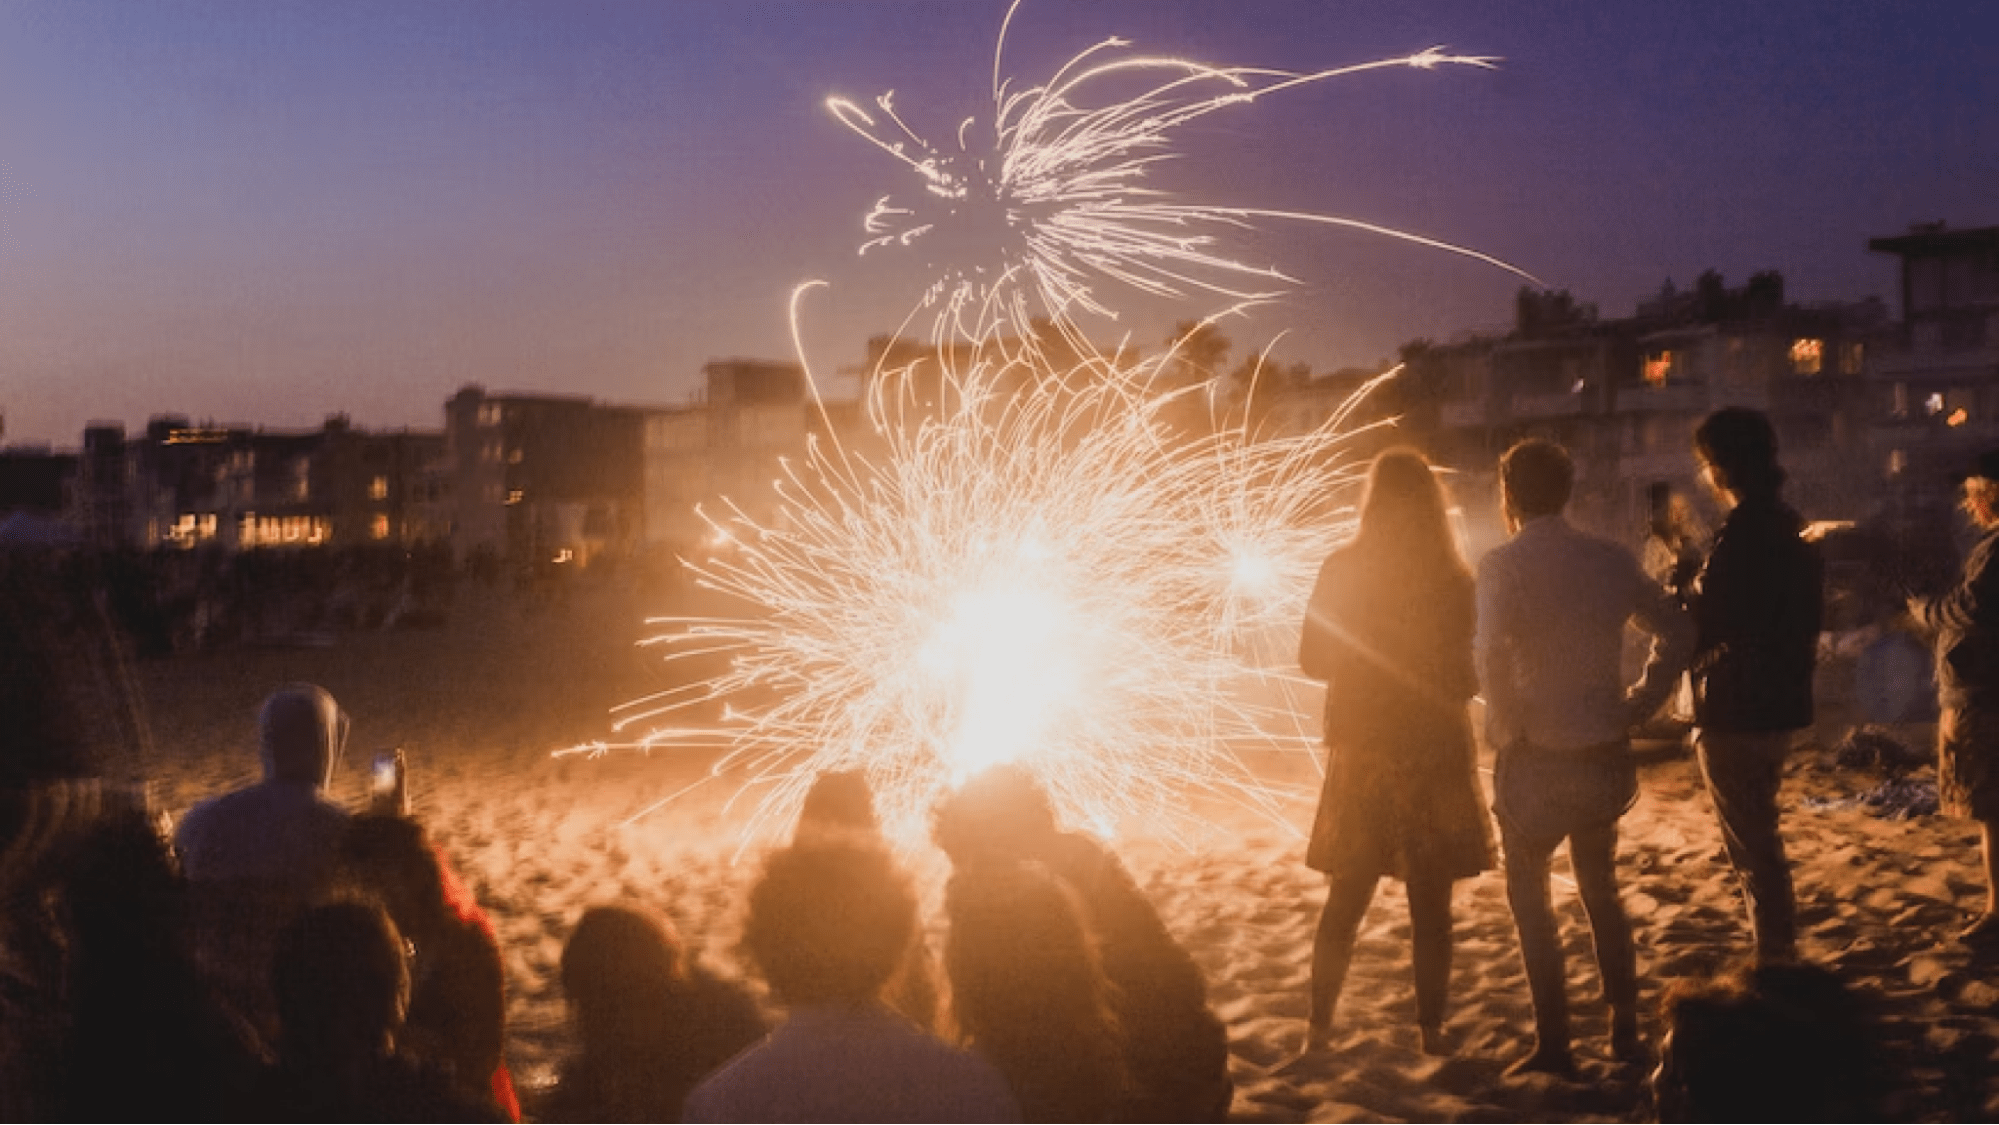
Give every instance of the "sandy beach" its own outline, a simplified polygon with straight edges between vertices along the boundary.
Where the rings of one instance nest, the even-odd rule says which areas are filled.
[[[554,759],[549,751],[606,734],[609,707],[664,686],[661,668],[633,643],[645,634],[643,600],[611,588],[580,591],[567,604],[530,611],[503,595],[464,590],[446,629],[349,635],[327,648],[247,648],[136,665],[153,749],[110,765],[115,776],[150,783],[155,804],[171,813],[256,776],[254,713],[263,694],[285,681],[310,680],[331,689],[355,720],[337,795],[359,806],[370,751],[401,744],[412,762],[413,804],[497,923],[509,977],[509,1061],[525,1089],[547,1083],[569,1044],[556,968],[562,945],[579,914],[592,903],[638,899],[666,912],[708,963],[739,973],[737,908],[755,857],[736,862],[740,818],[723,808],[728,789],[712,783],[627,824],[636,813],[705,776],[706,758],[669,754]],[[1311,806],[1300,798],[1279,825],[1244,810],[1217,810],[1214,831],[1193,842],[1130,837],[1115,846],[1208,975],[1212,1003],[1231,1029],[1237,1091],[1232,1117],[1252,1121],[1439,1120],[1637,1120],[1650,1114],[1644,1070],[1612,1063],[1586,928],[1559,858],[1556,869],[1583,1081],[1506,1080],[1500,1072],[1531,1046],[1531,1009],[1498,872],[1458,884],[1449,1058],[1419,1052],[1408,966],[1407,917],[1399,887],[1385,882],[1367,919],[1330,1050],[1300,1059],[1312,933],[1324,886],[1301,862]],[[1854,799],[1881,776],[1833,767],[1830,745],[1844,728],[1822,721],[1818,742],[1795,753],[1783,797],[1785,831],[1796,876],[1806,954],[1879,1001],[1893,1065],[1909,1079],[1889,1109],[1897,1120],[1987,1120],[1999,1115],[1999,966],[1978,963],[1949,937],[1980,904],[1974,828],[1935,816],[1887,821]],[[1707,799],[1689,759],[1665,756],[1643,768],[1639,803],[1625,819],[1619,857],[1625,900],[1637,929],[1648,1016],[1666,982],[1715,970],[1748,951],[1746,925]],[[1922,726],[1896,732],[1912,742],[1929,737]]]

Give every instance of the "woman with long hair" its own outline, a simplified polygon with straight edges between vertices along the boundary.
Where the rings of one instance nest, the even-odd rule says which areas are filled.
[[[1454,881],[1492,868],[1491,831],[1478,792],[1467,702],[1477,689],[1472,650],[1475,626],[1473,583],[1451,527],[1444,490],[1421,455],[1407,448],[1383,452],[1370,468],[1355,537],[1325,560],[1312,594],[1302,634],[1300,663],[1307,676],[1327,682],[1323,729],[1329,757],[1306,863],[1329,876],[1329,893],[1314,942],[1308,1047],[1326,1044],[1361,923],[1382,875],[1406,885],[1410,914],[1418,1024],[1425,1051],[1440,1053],[1452,943],[1451,894]]]
[[[1038,863],[983,865],[955,874],[945,895],[949,930],[944,958],[957,1022],[969,1046],[992,1062],[1009,1081],[1025,1121],[1111,1121],[1126,1092],[1121,1039],[1109,1005],[1109,987],[1072,891]]]

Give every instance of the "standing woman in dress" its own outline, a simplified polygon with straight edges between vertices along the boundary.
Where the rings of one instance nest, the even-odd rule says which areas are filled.
[[[1329,893],[1314,942],[1308,1048],[1326,1045],[1359,929],[1380,876],[1402,880],[1408,892],[1418,1022],[1425,1051],[1440,1054],[1452,947],[1451,884],[1493,867],[1491,832],[1478,791],[1467,704],[1476,689],[1472,650],[1475,627],[1474,584],[1448,521],[1445,494],[1427,462],[1414,450],[1396,449],[1382,453],[1371,466],[1354,540],[1328,556],[1317,579],[1302,632],[1300,663],[1306,676],[1326,682],[1324,735],[1330,756],[1307,854],[1307,864],[1329,876]]]

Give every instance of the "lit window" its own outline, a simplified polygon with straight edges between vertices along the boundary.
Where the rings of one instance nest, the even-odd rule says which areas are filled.
[[[1814,338],[1800,338],[1793,341],[1790,350],[1790,360],[1794,374],[1804,376],[1820,374],[1823,367],[1824,341]]]
[[[1858,375],[1862,373],[1864,362],[1864,344],[1857,342],[1840,344],[1839,353],[1840,358],[1839,369],[1842,375]]]
[[[388,538],[390,530],[390,524],[388,516],[382,513],[377,513],[372,517],[371,534],[373,539],[380,540]]]
[[[503,417],[503,409],[500,403],[481,403],[478,415],[479,424],[488,427],[498,426],[501,422]]]
[[[1898,449],[1890,452],[1887,464],[1887,474],[1891,477],[1897,476],[1906,470],[1908,461],[1906,451]]]
[[[1960,407],[1953,410],[1945,419],[1947,425],[1951,427],[1960,427],[1968,421],[1968,413],[1966,409]]]
[[[1654,386],[1663,386],[1669,379],[1673,370],[1674,352],[1664,351],[1646,358],[1643,365],[1642,374],[1645,383]]]
[[[516,448],[508,451],[506,459],[508,464],[521,464],[523,457],[522,449]]]
[[[1926,414],[1933,416],[1943,412],[1945,405],[1945,400],[1943,394],[1939,392],[1930,394],[1925,400],[1924,407]]]
[[[523,499],[523,490],[517,489],[513,489],[508,492],[506,503],[512,505],[521,503]]]
[[[369,488],[369,498],[373,500],[383,500],[387,498],[388,492],[388,481],[386,476],[377,475],[372,478]]]

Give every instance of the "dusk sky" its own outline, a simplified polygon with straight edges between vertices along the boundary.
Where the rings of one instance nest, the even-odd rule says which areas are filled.
[[[654,404],[687,401],[712,356],[788,357],[787,293],[798,280],[829,280],[804,308],[809,358],[821,373],[859,362],[865,337],[895,328],[927,281],[922,254],[856,256],[863,214],[881,195],[913,193],[910,172],[837,124],[822,104],[833,93],[864,102],[891,88],[908,123],[942,143],[968,114],[989,120],[992,53],[1005,3],[667,3],[500,0],[345,2],[0,0],[0,402],[8,441],[74,446],[91,418],[138,425],[157,412],[290,429],[343,410],[363,427],[441,426],[441,402],[463,383]],[[1012,23],[1003,72],[1031,83],[1106,36],[1209,63],[1314,70],[1432,47],[1504,58],[1497,69],[1388,70],[1306,87],[1204,118],[1153,182],[1194,202],[1318,211],[1394,226],[1490,252],[1618,316],[1670,278],[1684,286],[1710,266],[1737,283],[1758,269],[1781,269],[1793,300],[1894,298],[1894,261],[1866,252],[1866,240],[1934,219],[1965,227],[1999,223],[1999,5],[1985,0],[1622,2],[1028,0]],[[1469,260],[1357,233],[1274,225],[1243,252],[1301,279],[1287,298],[1223,329],[1234,341],[1323,369],[1380,361],[1404,341],[1505,325],[1518,279]],[[1171,324],[1209,306],[1161,307],[1107,292],[1128,314],[1091,334],[1156,347]]]

